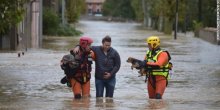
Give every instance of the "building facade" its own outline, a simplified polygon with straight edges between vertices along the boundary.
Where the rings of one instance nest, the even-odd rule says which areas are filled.
[[[93,14],[91,15],[98,14],[102,14],[102,9],[103,3],[106,1],[104,0],[86,0],[87,10],[87,14],[91,14],[89,15]]]
[[[1,44],[0,49],[5,50],[23,50],[29,48],[37,48],[41,47],[42,43],[42,4],[42,0],[31,0],[25,4],[24,7],[25,11],[23,19],[20,23],[16,24],[14,24],[9,31],[8,34],[4,35],[5,36],[0,37]]]

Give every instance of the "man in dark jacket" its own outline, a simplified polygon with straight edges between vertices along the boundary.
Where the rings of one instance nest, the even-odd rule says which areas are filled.
[[[102,39],[102,46],[92,46],[91,49],[93,50],[95,57],[95,79],[96,93],[96,97],[103,97],[104,90],[105,88],[106,94],[105,92],[105,97],[113,97],[116,81],[116,74],[120,68],[121,64],[120,56],[119,55],[117,51],[111,47],[111,37],[107,36]],[[79,50],[74,49],[74,52],[76,52]]]
[[[111,47],[111,38],[108,36],[107,36],[102,39],[102,46],[93,46],[92,49],[95,54],[95,66],[96,64],[95,71],[95,79],[96,93],[96,97],[103,97],[104,87],[106,90],[105,97],[113,97],[115,85],[116,83],[116,77],[115,79],[116,74],[120,68],[121,62],[120,57],[117,51]]]

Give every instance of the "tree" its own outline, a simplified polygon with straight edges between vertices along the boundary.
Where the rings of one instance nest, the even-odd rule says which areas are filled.
[[[7,33],[12,26],[14,26],[21,21],[22,21],[24,12],[24,6],[23,8],[24,3],[28,1],[29,0],[0,0],[0,25],[1,23],[0,28],[0,35],[3,35]]]
[[[77,22],[81,14],[81,13],[85,13],[85,0],[66,0],[66,12],[67,20],[69,23],[73,23]]]
[[[105,15],[117,17],[133,17],[138,21],[146,21],[146,18],[149,17],[151,18],[151,27],[160,31],[162,31],[168,34],[171,34],[173,30],[174,22],[175,18],[176,0],[106,0],[106,1],[103,6],[103,14]],[[178,30],[185,31],[193,30],[196,24],[196,27],[200,26],[211,27],[216,27],[216,0],[177,0],[179,1],[178,10]],[[144,1],[147,4],[143,5]],[[144,12],[146,12],[145,15],[144,17]],[[145,8],[142,7],[145,6]],[[133,12],[134,16],[132,14]],[[146,15],[147,12],[148,15]]]
[[[106,0],[103,5],[103,15],[106,16],[113,16],[117,8],[115,7],[118,7],[118,3],[116,3],[120,1],[118,0]]]
[[[131,5],[131,0],[106,0],[103,5],[103,14],[104,16],[108,16],[119,17],[127,19],[133,19],[135,18],[135,14],[132,6]]]
[[[185,0],[186,2],[186,25],[187,30],[193,30],[191,29],[198,30],[197,28],[208,27],[216,27],[216,9],[216,0]]]
[[[216,1],[217,0],[202,0],[202,9],[201,14],[202,12],[201,17],[202,15],[201,20],[202,23],[203,21],[204,26],[211,27],[216,27],[217,21],[216,23],[217,19],[216,14],[217,13],[216,8],[217,10]]]
[[[171,34],[173,29],[174,19],[175,21],[175,16],[176,0],[156,0],[152,1],[148,1],[151,7],[149,12],[152,19],[153,25],[153,29],[159,29],[160,31],[160,25],[162,25],[162,31],[166,33],[167,34]],[[183,22],[185,19],[186,7],[185,0],[179,0],[179,7],[178,11],[179,17],[178,21],[181,22]]]
[[[132,0],[131,3],[132,8],[133,7],[136,18],[134,18],[138,21],[143,21],[144,17],[144,14],[142,6],[142,0]]]
[[[46,35],[53,35],[59,28],[59,18],[57,14],[50,8],[45,7],[43,11],[43,34]]]

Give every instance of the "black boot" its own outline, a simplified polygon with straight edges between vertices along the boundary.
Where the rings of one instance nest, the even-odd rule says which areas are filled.
[[[66,84],[68,81],[66,77],[67,76],[64,77],[60,80],[61,84]]]
[[[66,76],[64,77],[60,80],[61,85],[62,84],[66,84],[68,87],[72,87],[70,82],[69,81]]]
[[[162,98],[161,94],[157,93],[156,94],[156,99],[162,99]]]

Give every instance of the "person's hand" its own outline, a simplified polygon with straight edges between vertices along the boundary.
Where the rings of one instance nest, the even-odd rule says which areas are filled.
[[[80,49],[80,47],[78,46],[76,46],[73,51],[74,53],[78,53]]]
[[[111,77],[111,73],[105,72],[104,75],[104,79],[109,79]]]
[[[70,50],[71,55],[72,54],[76,54],[79,53],[80,48],[81,47],[77,46],[76,47]]]
[[[143,68],[147,66],[147,61],[145,60],[141,62],[140,67],[141,68]]]

